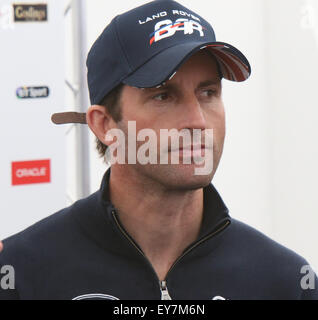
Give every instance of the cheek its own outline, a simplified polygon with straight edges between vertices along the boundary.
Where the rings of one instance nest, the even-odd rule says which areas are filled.
[[[136,145],[139,146],[143,144],[147,141],[149,141],[149,137],[158,141],[158,137],[160,136],[160,130],[158,129],[158,125],[157,121],[152,121],[148,119],[140,118],[137,119],[135,116],[134,120],[131,119],[122,121],[120,127],[125,133],[125,135],[132,139],[133,140],[138,139],[138,140],[141,139],[143,141],[136,141]],[[148,137],[144,141],[145,136]]]
[[[225,115],[224,108],[222,107],[218,108],[220,109],[214,110],[207,115],[207,119],[206,123],[208,128],[212,128],[216,139],[220,139],[224,138],[225,134]]]
[[[137,135],[140,130],[145,129],[155,129],[158,125],[158,117],[155,116],[140,107],[138,108],[134,106],[130,107],[132,108],[127,108],[123,111],[122,115],[123,115],[122,119],[121,123],[122,122],[124,126],[128,127],[128,122],[132,122],[133,121],[136,127],[136,129]]]
[[[153,137],[153,133],[154,134],[157,136],[155,137],[159,136],[159,130],[156,129],[156,124],[152,122],[146,121],[137,121],[136,124],[136,136],[138,136],[139,131],[141,136],[145,136],[144,135]],[[144,142],[140,142],[138,143],[142,143]],[[157,141],[157,138],[156,139]]]

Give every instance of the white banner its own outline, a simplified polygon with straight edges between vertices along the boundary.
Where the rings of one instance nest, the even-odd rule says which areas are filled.
[[[41,219],[64,207],[66,203],[65,154],[65,136],[63,130],[58,130],[50,121],[51,114],[62,109],[64,105],[64,79],[65,75],[64,56],[64,17],[65,1],[48,0],[44,1],[0,1],[0,122],[0,136],[1,146],[0,171],[0,240],[23,229]]]

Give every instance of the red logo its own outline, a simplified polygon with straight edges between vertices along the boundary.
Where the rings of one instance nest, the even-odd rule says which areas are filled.
[[[35,160],[37,161],[32,161],[12,162],[12,185],[36,184],[37,183],[46,183],[50,182],[51,178],[50,171],[50,160]]]

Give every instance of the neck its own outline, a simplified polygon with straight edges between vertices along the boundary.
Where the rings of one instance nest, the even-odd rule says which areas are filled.
[[[165,189],[161,186],[149,188],[139,176],[123,173],[115,167],[111,169],[110,182],[110,197],[111,201],[118,211],[120,221],[126,230],[130,235],[139,245],[148,259],[152,264],[159,278],[163,280],[170,267],[188,245],[197,239],[200,229],[203,213],[203,189],[185,191]]]

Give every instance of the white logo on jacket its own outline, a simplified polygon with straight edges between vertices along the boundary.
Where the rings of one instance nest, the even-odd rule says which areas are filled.
[[[216,296],[211,299],[212,300],[227,300],[227,299],[221,296]]]
[[[78,296],[72,299],[73,300],[118,300],[120,299],[114,296],[105,294],[97,293],[93,293],[91,294],[86,294]]]

